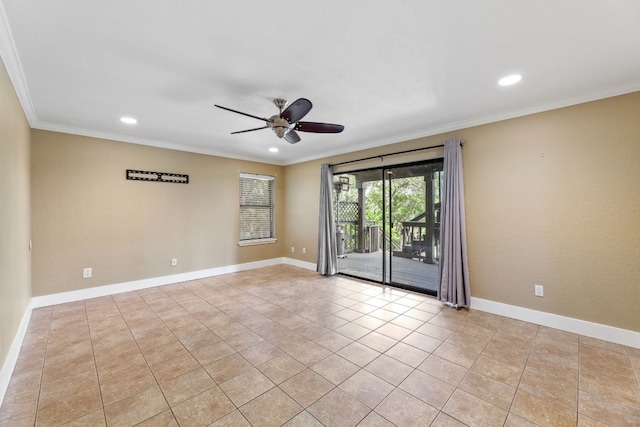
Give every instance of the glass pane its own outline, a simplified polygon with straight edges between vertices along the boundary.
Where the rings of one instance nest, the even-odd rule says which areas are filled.
[[[382,204],[383,198],[382,171],[378,169],[373,171],[361,171],[334,177],[334,190],[335,212],[338,246],[338,268],[340,273],[346,274],[378,282],[383,282],[382,231]],[[343,184],[348,178],[348,188]],[[339,177],[343,177],[342,184]]]
[[[390,283],[404,287],[436,294],[438,285],[439,225],[440,203],[440,187],[442,166],[442,162],[430,162],[430,163],[392,168],[387,171],[390,240],[391,242],[389,265]]]
[[[240,210],[240,240],[268,238],[273,237],[272,232],[272,223],[271,208],[241,207]]]

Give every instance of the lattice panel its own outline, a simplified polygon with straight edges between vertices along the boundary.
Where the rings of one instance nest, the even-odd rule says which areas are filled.
[[[357,222],[359,214],[359,206],[357,202],[335,202],[334,209],[336,221],[341,222]]]

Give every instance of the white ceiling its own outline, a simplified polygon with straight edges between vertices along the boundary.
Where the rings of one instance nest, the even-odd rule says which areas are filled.
[[[394,2],[379,0],[266,1],[248,0],[0,0],[0,52],[32,127],[284,165],[433,134],[606,97],[640,90],[640,0],[411,0]],[[299,133],[303,141],[292,146],[268,130],[232,135],[234,131],[262,126],[263,122],[212,107],[215,103],[265,118],[277,113],[273,98],[309,98],[315,106],[303,120],[344,124],[343,134]],[[499,87],[496,80],[510,73],[521,73],[524,79],[513,87]],[[138,118],[138,125],[125,125],[118,120],[122,115]],[[281,149],[278,153],[269,153],[269,146]]]

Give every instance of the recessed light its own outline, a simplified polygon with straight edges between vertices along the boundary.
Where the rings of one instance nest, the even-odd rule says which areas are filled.
[[[279,149],[275,147],[271,147],[270,149],[269,147],[269,151],[273,153],[275,153],[279,151]]]
[[[120,121],[127,124],[137,124],[137,119],[130,117],[122,117],[121,116]]]
[[[512,75],[506,76],[500,79],[498,82],[499,85],[504,86],[512,85],[518,82],[522,79],[522,76],[518,74],[514,74]]]

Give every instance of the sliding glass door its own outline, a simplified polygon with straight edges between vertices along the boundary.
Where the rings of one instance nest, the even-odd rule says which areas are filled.
[[[431,162],[385,169],[386,183],[387,226],[386,231],[390,246],[386,253],[386,261],[388,268],[386,283],[402,287],[435,294],[437,290],[437,281],[439,252],[440,186],[442,175],[442,162]]]
[[[382,261],[384,254],[384,182],[382,169],[355,172],[334,177],[335,200],[336,208],[335,212],[338,248],[338,269],[340,273],[370,280],[381,283],[385,282],[385,265]]]
[[[442,172],[442,160],[353,172],[336,176],[336,220],[338,232],[339,273],[345,274],[399,287],[435,294],[437,290],[437,281],[439,250],[439,229],[440,195]]]

